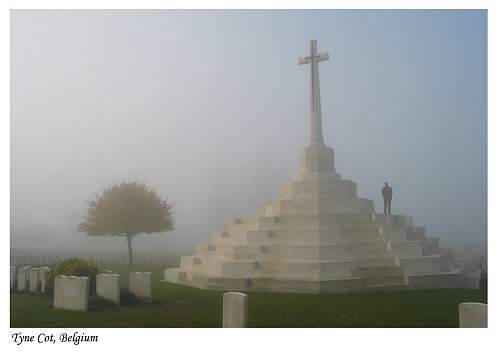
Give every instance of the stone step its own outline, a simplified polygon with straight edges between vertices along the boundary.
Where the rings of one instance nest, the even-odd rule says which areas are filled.
[[[259,242],[264,244],[254,244],[250,245],[246,244],[224,242],[216,241],[215,243],[209,244],[201,244],[196,246],[195,255],[199,257],[216,257],[239,260],[256,260],[264,254],[276,260],[286,260],[299,257],[305,260],[330,260],[365,259],[371,262],[378,257],[381,263],[386,263],[394,257],[387,249],[386,242],[368,243],[328,244],[287,244]]]
[[[382,214],[371,213],[367,214],[357,214],[335,215],[336,222],[345,226],[363,226],[394,227],[404,227],[413,226],[413,221],[412,217],[400,215],[388,215]]]
[[[401,275],[395,275],[393,276],[372,276],[364,277],[364,282],[366,286],[371,287],[377,287],[391,285],[407,285],[406,280],[405,282],[405,277]]]
[[[230,233],[248,231],[253,230],[257,230],[258,228],[258,220],[256,219],[249,219],[235,218],[228,226],[228,232]]]
[[[402,275],[402,268],[395,266],[389,266],[381,267],[383,266],[375,267],[377,266],[369,267],[362,267],[356,266],[352,271],[352,275],[358,277],[380,277],[389,276]]]
[[[391,257],[382,257],[370,258],[372,257],[366,258],[362,257],[357,259],[356,260],[355,262],[357,267],[363,268],[368,267],[393,267],[397,266],[397,261],[395,258]]]
[[[366,243],[360,242],[362,243],[351,243],[347,245],[348,250],[352,252],[357,252],[361,253],[368,252],[387,252],[388,250],[386,242],[369,243],[371,242]]]
[[[336,215],[334,220],[338,223],[343,224],[351,224],[368,223],[372,223],[374,220],[372,216],[372,214],[354,214],[350,215]]]
[[[401,257],[396,259],[398,263],[402,268],[405,274],[427,274],[438,273],[442,271],[443,267],[443,255],[430,255],[428,256],[406,257]]]
[[[228,232],[226,231],[218,231],[213,233],[212,238],[214,241],[221,240],[225,240],[229,238],[230,236]]]
[[[357,237],[355,238],[364,237],[378,237],[383,235],[383,229],[380,227],[374,227],[356,226],[344,227],[343,225],[341,232],[343,237]]]
[[[400,257],[417,257],[423,255],[423,241],[392,241],[387,243],[387,247],[390,252],[395,256]]]
[[[410,289],[410,286],[406,284],[377,284],[375,285],[368,285],[358,290],[358,292],[388,292],[401,291]]]
[[[426,231],[425,227],[419,226],[418,227],[414,226],[410,226],[406,228],[407,232],[407,239],[411,241],[414,240],[425,240],[426,238]]]

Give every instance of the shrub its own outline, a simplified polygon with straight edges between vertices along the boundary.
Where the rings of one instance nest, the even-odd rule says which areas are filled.
[[[55,277],[59,275],[74,276],[82,276],[90,278],[89,287],[89,292],[91,296],[95,293],[96,285],[96,277],[98,270],[97,266],[93,262],[80,258],[73,258],[66,259],[57,263],[50,271],[46,273],[46,290],[49,295],[53,296],[54,288]]]

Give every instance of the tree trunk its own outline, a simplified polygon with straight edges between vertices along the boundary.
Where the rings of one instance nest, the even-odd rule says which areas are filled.
[[[127,238],[128,251],[129,261],[129,266],[132,266],[133,264],[132,246],[132,235],[128,234],[126,238]]]

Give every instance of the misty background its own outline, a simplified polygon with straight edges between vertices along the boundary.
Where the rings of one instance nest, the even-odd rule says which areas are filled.
[[[325,143],[335,149],[336,169],[343,177],[357,183],[359,196],[374,200],[377,213],[383,211],[380,190],[386,180],[394,188],[393,214],[413,215],[417,225],[426,226],[428,235],[439,237],[443,247],[455,248],[469,243],[486,244],[487,11],[295,11],[45,10],[16,10],[11,12],[11,248],[47,250],[112,250],[126,254],[125,239],[89,237],[75,231],[93,194],[111,184],[129,180],[144,182],[174,204],[175,230],[164,234],[141,235],[134,239],[134,250],[154,253],[191,251],[195,244],[209,241],[212,231],[223,230],[227,222],[236,217],[255,217],[258,206],[275,197],[279,186],[289,181],[299,170],[298,151],[309,143],[309,66],[298,66],[298,57],[308,54],[308,40],[317,39],[319,52],[330,52],[330,61],[319,63]]]

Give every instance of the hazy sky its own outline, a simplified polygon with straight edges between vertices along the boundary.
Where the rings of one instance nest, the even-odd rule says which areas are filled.
[[[11,211],[12,245],[48,248],[126,248],[125,240],[87,238],[75,231],[93,194],[111,183],[134,179],[145,182],[175,204],[176,230],[165,236],[142,237],[139,248],[162,250],[190,249],[193,244],[208,241],[212,231],[219,230],[233,217],[255,217],[257,207],[275,196],[279,187],[298,173],[298,151],[308,143],[308,66],[298,66],[297,58],[308,53],[308,40],[317,39],[319,50],[330,52],[330,61],[320,63],[320,74],[325,142],[336,150],[336,169],[344,178],[357,182],[359,196],[375,200],[377,212],[382,210],[380,189],[386,180],[394,189],[393,213],[413,215],[417,224],[427,227],[427,232],[449,246],[486,240],[487,11],[60,11],[38,11],[13,11],[11,18]]]

